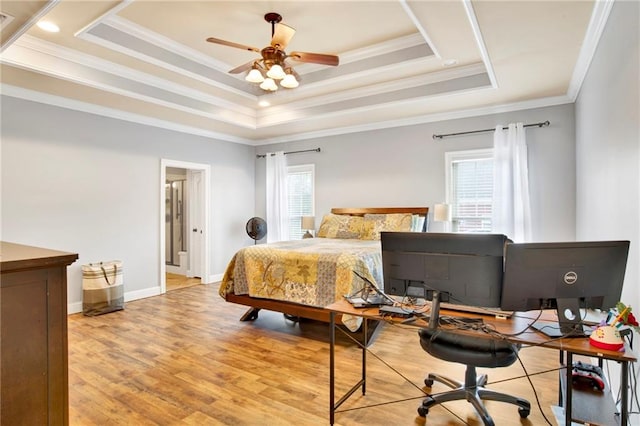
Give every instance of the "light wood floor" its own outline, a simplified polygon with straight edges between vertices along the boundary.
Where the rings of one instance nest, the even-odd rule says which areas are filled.
[[[201,278],[189,278],[184,275],[166,272],[166,290],[169,291],[193,286],[201,284]]]
[[[277,313],[262,311],[255,322],[238,322],[246,307],[227,303],[217,295],[218,284],[209,284],[180,289],[166,294],[127,303],[125,310],[95,317],[71,315],[68,322],[69,341],[70,425],[327,425],[329,408],[329,353],[327,325],[313,322],[292,323]],[[422,381],[426,372],[436,371],[462,380],[464,367],[434,359],[420,349],[416,329],[384,325],[371,346],[373,352],[390,364],[414,384],[408,383],[373,356],[369,356],[367,392],[365,397],[358,391],[340,409],[349,409],[367,404],[374,405],[393,399],[410,399],[404,402],[336,413],[336,425],[481,425],[472,407],[464,400],[432,408],[426,420],[417,415],[416,409],[421,400]],[[529,399],[533,410],[527,420],[520,420],[516,406],[495,402],[486,403],[497,425],[546,425],[536,404],[534,395],[527,380],[521,379],[497,383],[489,387]],[[359,378],[360,353],[355,345],[340,337],[337,350],[337,394],[342,392]],[[557,403],[557,372],[549,372],[531,377],[546,415],[552,420],[551,406]],[[548,349],[526,348],[519,353],[529,373],[555,368],[558,353]],[[510,367],[488,371],[490,383],[523,375],[522,367],[517,363]],[[445,391],[444,385],[435,384],[431,392]]]

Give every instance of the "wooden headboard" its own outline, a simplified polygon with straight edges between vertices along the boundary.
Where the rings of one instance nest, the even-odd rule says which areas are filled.
[[[429,211],[429,207],[376,207],[372,208],[332,208],[331,213],[340,215],[363,216],[366,214],[381,214],[404,213],[409,213],[427,217]]]

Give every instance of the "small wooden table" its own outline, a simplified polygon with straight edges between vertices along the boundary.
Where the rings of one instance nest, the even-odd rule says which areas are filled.
[[[590,345],[588,338],[567,338],[550,340],[547,336],[529,327],[533,319],[519,315],[515,315],[510,318],[500,318],[490,315],[482,315],[484,323],[495,328],[498,332],[511,336],[507,339],[514,343],[539,346],[559,351],[561,364],[566,353],[566,365],[572,366],[574,354],[616,361],[621,364],[621,401],[620,424],[626,426],[628,418],[628,379],[629,363],[637,361],[629,350],[623,352],[603,350]],[[364,319],[380,321],[384,319],[380,316],[377,308],[356,309],[349,302],[342,300],[325,307],[330,313],[330,425],[334,424],[336,410],[358,389],[362,388],[363,396],[366,391],[366,365],[367,341],[362,346],[362,375],[360,380],[343,396],[336,403],[335,398],[335,316],[339,314],[355,315]],[[572,368],[564,368],[565,375],[559,383],[560,403],[564,401],[565,415],[565,425],[570,426],[574,418],[572,414],[572,407],[580,403],[580,398],[574,398],[572,386]],[[482,316],[477,313],[467,313],[459,311],[440,309],[440,316],[475,317]],[[555,316],[550,312],[544,312],[539,321],[555,322]],[[426,327],[428,322],[420,318],[409,324],[419,327]],[[480,332],[469,331],[469,333],[477,333],[479,338],[491,338]],[[581,409],[577,412],[584,413],[586,409]],[[598,411],[591,407],[590,412]],[[402,318],[392,320],[401,322]],[[368,321],[362,321],[365,326]],[[385,322],[390,318],[384,317]],[[614,405],[612,399],[610,405]]]

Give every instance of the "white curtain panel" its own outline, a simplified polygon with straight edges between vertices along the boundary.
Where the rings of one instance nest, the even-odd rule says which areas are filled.
[[[494,145],[493,149],[494,163],[493,204],[492,224],[493,232],[505,234],[515,242],[526,242],[531,241],[531,217],[528,170],[527,149],[525,131],[522,123],[511,123],[505,131],[502,125],[496,127],[494,135]]]
[[[281,241],[289,240],[289,231],[287,177],[287,168],[286,157],[283,151],[266,154],[266,206],[267,236],[267,243]]]

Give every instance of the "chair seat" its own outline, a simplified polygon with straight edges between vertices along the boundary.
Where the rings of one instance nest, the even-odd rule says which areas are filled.
[[[435,357],[446,361],[487,368],[505,367],[514,363],[517,359],[518,346],[507,341],[480,337],[449,330],[421,328],[419,332],[421,346],[427,352]]]
[[[464,384],[435,373],[430,373],[424,383],[430,388],[434,381],[440,381],[454,390],[431,395],[424,399],[418,410],[419,415],[426,416],[432,406],[455,400],[466,400],[472,404],[481,418],[485,426],[496,426],[493,421],[482,401],[487,400],[500,401],[518,406],[518,412],[521,418],[526,418],[530,413],[530,404],[527,400],[506,394],[485,389],[487,379],[485,375],[477,376],[476,367],[492,368],[509,366],[517,360],[518,346],[507,341],[450,330],[425,328],[419,330],[420,342],[423,349],[433,356],[446,361],[465,364],[466,368]]]

